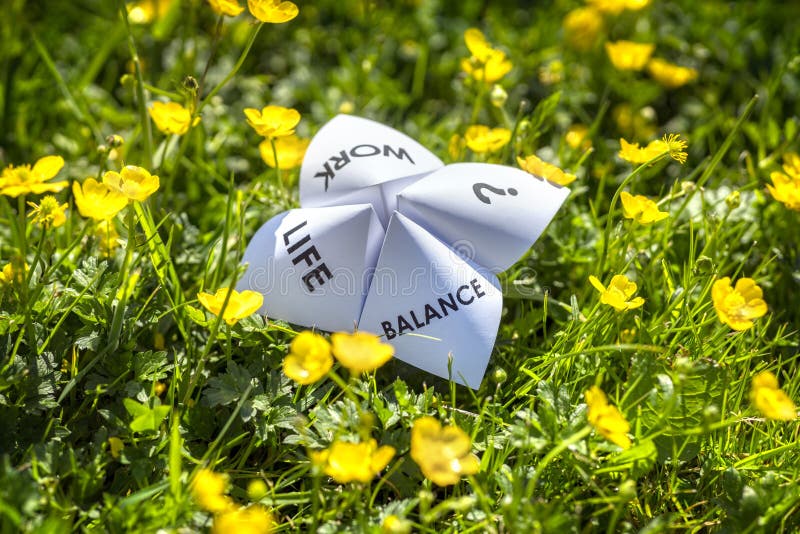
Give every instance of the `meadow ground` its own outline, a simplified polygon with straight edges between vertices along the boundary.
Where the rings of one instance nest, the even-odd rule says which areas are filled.
[[[0,531],[219,532],[666,532],[670,531],[789,532],[800,530],[800,450],[798,349],[800,269],[800,104],[800,6],[791,2],[616,0],[533,2],[354,1],[289,2],[213,0],[32,2],[5,0],[0,25],[0,507]],[[569,186],[570,196],[537,243],[500,278],[505,300],[496,345],[480,390],[469,390],[391,359],[375,338],[299,334],[304,329],[254,313],[261,297],[215,292],[236,284],[246,241],[270,217],[298,205],[298,168],[308,139],[339,112],[374,119],[410,135],[447,163],[469,161],[510,165]]]

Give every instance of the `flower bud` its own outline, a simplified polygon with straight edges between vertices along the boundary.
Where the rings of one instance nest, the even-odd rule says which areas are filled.
[[[741,202],[740,193],[738,190],[733,190],[725,199],[726,204],[729,210],[732,210],[740,206]]]
[[[502,108],[506,102],[508,97],[507,93],[501,85],[495,84],[492,89],[490,95],[490,100],[493,106],[500,108]]]

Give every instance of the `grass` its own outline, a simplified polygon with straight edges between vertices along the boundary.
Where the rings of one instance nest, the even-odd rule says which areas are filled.
[[[656,1],[642,10],[604,16],[604,28],[591,48],[579,52],[567,43],[561,20],[579,1],[530,8],[510,2],[302,2],[298,18],[283,24],[256,25],[248,13],[222,20],[203,1],[160,1],[163,11],[146,24],[128,21],[122,4],[92,0],[49,5],[11,0],[0,24],[0,162],[5,169],[58,153],[67,161],[57,180],[81,181],[127,164],[141,165],[160,177],[161,188],[145,202],[129,204],[111,223],[120,235],[118,246],[78,213],[69,188],[55,195],[69,206],[65,224],[48,230],[29,221],[26,201],[40,202],[40,195],[0,196],[0,266],[28,264],[25,276],[0,286],[0,532],[191,531],[210,529],[214,519],[191,496],[190,481],[203,466],[230,476],[232,499],[243,505],[257,501],[271,510],[278,531],[391,531],[385,517],[395,514],[416,532],[690,531],[785,532],[800,530],[800,428],[797,421],[767,420],[750,401],[751,379],[764,369],[774,373],[788,397],[800,401],[798,358],[800,251],[796,229],[800,215],[774,199],[765,187],[787,153],[798,152],[798,34],[792,28],[800,10],[786,3]],[[371,375],[299,386],[281,372],[296,327],[254,314],[231,327],[198,305],[196,293],[234,285],[246,242],[269,217],[298,205],[297,169],[278,172],[264,165],[242,109],[270,104],[294,107],[303,115],[297,133],[308,138],[340,110],[378,120],[412,136],[446,161],[484,161],[516,166],[516,156],[535,154],[577,176],[565,205],[529,253],[501,276],[505,301],[496,346],[480,391],[467,390],[393,360]],[[411,426],[423,414],[457,425],[470,435],[481,471],[443,489],[425,478],[409,454]],[[398,450],[393,460],[372,482],[340,484],[311,467],[308,451],[327,447],[334,436],[369,436]],[[601,42],[621,39],[656,43],[655,56],[698,69],[696,82],[666,90],[646,73],[614,70]],[[770,311],[749,329],[738,333],[720,321],[710,295],[715,279],[752,277],[762,289]],[[499,83],[508,95],[502,106],[490,87],[463,74],[459,61],[469,56],[462,33],[477,26],[514,64]],[[601,386],[631,425],[632,448],[620,449],[588,425],[584,391]],[[619,137],[644,144],[672,132],[689,141],[685,165],[666,157],[638,166],[619,159]],[[473,123],[509,128],[513,140],[496,154],[450,153],[450,140]],[[155,100],[173,100],[195,108],[203,120],[184,135],[164,135],[150,123],[146,107]],[[587,278],[594,274],[605,284],[617,273],[636,281],[644,306],[620,313],[602,302]],[[647,226],[622,217],[621,191],[656,199],[669,218]],[[587,125],[591,149],[564,141],[570,125]],[[246,491],[253,479],[265,482],[267,491],[254,497]],[[125,447],[112,455],[112,437]]]

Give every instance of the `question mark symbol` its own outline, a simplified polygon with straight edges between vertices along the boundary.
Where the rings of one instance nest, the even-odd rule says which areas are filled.
[[[491,200],[483,190],[487,190],[497,195],[504,196],[506,195],[506,190],[494,187],[485,183],[475,183],[473,186],[473,192],[480,201],[486,204],[491,204]],[[518,194],[517,190],[513,188],[509,188],[507,191],[509,195],[514,196]]]

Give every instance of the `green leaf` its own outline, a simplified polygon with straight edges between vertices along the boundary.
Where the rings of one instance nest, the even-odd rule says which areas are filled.
[[[127,398],[123,400],[124,406],[134,418],[129,425],[133,432],[157,431],[161,423],[171,410],[171,406],[159,405],[152,408],[146,405],[138,403],[134,399]]]

